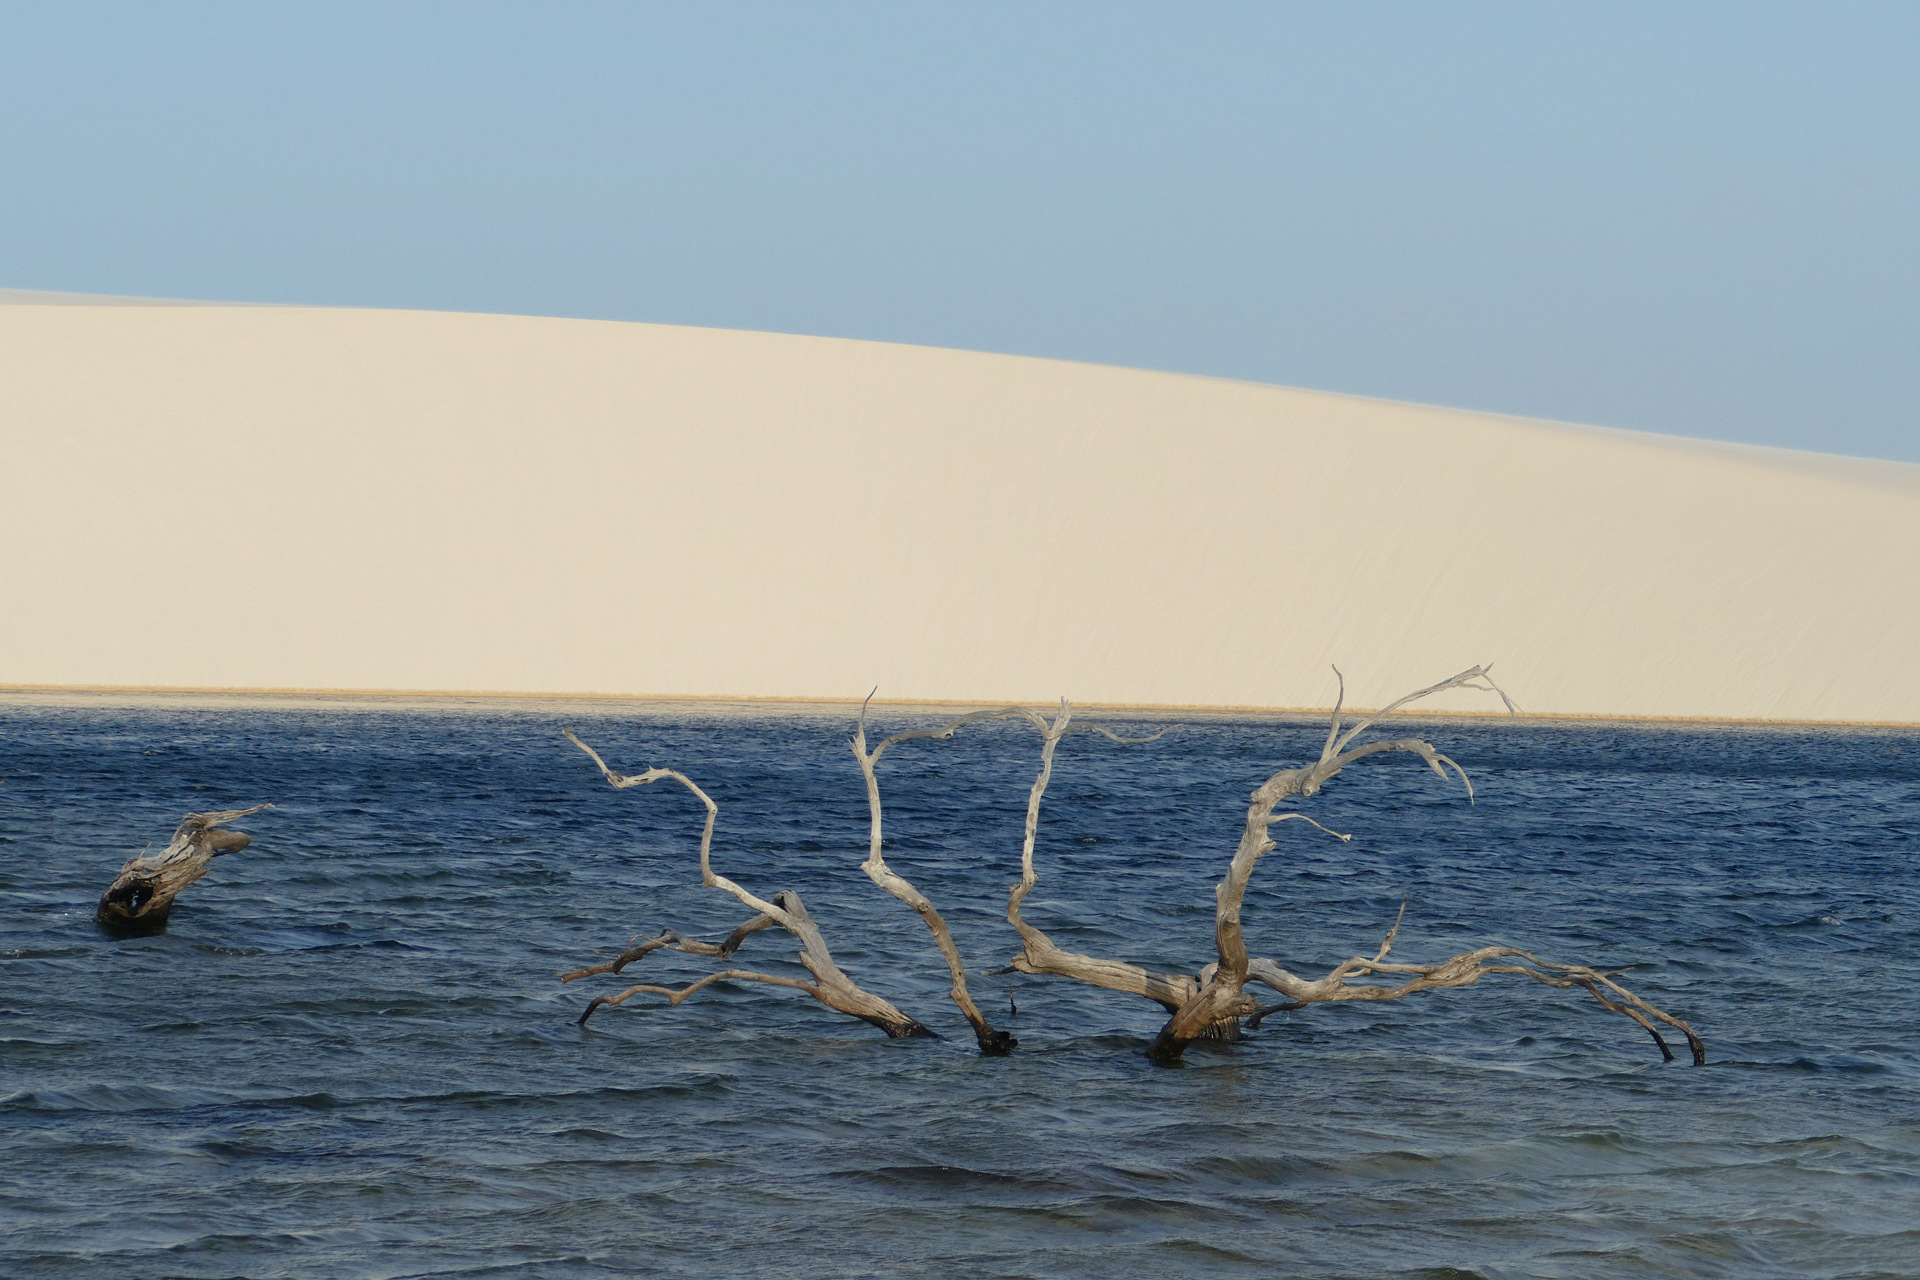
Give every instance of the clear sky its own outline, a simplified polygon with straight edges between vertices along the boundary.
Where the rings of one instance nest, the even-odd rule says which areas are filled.
[[[839,335],[1167,369],[1673,433],[1920,461],[1920,4],[662,4],[93,5],[0,3],[0,286],[254,301],[535,313]]]

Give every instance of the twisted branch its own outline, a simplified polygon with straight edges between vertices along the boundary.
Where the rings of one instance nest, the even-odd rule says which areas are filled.
[[[750,934],[772,926],[777,922],[772,917],[761,914],[738,926],[723,943],[713,944],[683,937],[670,930],[664,931],[659,937],[635,944],[631,938],[627,949],[612,961],[557,975],[560,982],[567,983],[585,977],[609,972],[619,974],[626,965],[660,949],[670,948],[691,954],[721,957],[729,957]]]
[[[885,750],[899,742],[921,738],[948,738],[964,724],[1017,713],[1018,709],[969,713],[939,728],[910,731],[885,738],[869,752],[864,727],[867,702],[863,702],[851,746],[864,776],[870,813],[869,850],[861,869],[882,889],[912,907],[926,924],[948,966],[951,978],[950,995],[973,1029],[981,1052],[991,1056],[1005,1055],[1017,1047],[1017,1040],[1006,1032],[993,1028],[972,998],[966,980],[965,965],[946,922],[924,893],[888,866],[883,855],[883,814],[876,769]]]
[[[1248,1024],[1256,1026],[1270,1012],[1299,1010],[1313,1003],[1355,1000],[1392,1000],[1429,989],[1473,986],[1486,974],[1517,974],[1560,990],[1578,986],[1588,991],[1607,1010],[1625,1015],[1647,1030],[1668,1062],[1675,1056],[1655,1024],[1655,1020],[1684,1033],[1696,1065],[1705,1065],[1705,1045],[1687,1023],[1660,1010],[1613,980],[1613,975],[1626,970],[1600,971],[1587,966],[1548,961],[1519,948],[1493,946],[1463,953],[1431,965],[1384,963],[1401,923],[1399,918],[1373,959],[1348,958],[1318,981],[1304,981],[1267,959],[1251,960],[1248,975],[1289,997],[1288,1002],[1258,1009]],[[1372,974],[1411,975],[1399,985],[1348,984],[1347,977]],[[1491,961],[1518,958],[1526,964],[1496,964]],[[1610,999],[1603,987],[1619,999]]]
[[[653,767],[638,775],[627,776],[610,769],[601,757],[568,728],[562,734],[593,759],[609,783],[617,789],[648,785],[662,779],[676,780],[702,802],[706,810],[699,851],[702,884],[723,890],[759,914],[738,929],[725,950],[702,951],[677,936],[661,944],[697,954],[729,954],[739,938],[766,926],[757,922],[761,916],[789,931],[802,945],[798,960],[815,977],[814,985],[766,975],[743,976],[745,971],[726,971],[743,979],[803,989],[829,1007],[877,1026],[893,1038],[926,1035],[933,1033],[885,1000],[863,990],[837,966],[821,934],[796,893],[790,890],[776,894],[770,902],[759,898],[711,868],[711,844],[718,811],[716,802],[681,772]],[[663,990],[651,987],[635,987],[613,1001],[597,997],[579,1019],[582,1025],[601,1004],[617,1004],[638,990]],[[603,971],[612,972],[660,947],[642,946],[614,961]],[[715,975],[686,989],[670,1002],[674,1005],[723,975]],[[593,970],[577,971],[572,977],[584,976]]]
[[[1385,962],[1404,916],[1405,904],[1374,959],[1349,958],[1316,983],[1299,979],[1270,960],[1249,958],[1240,927],[1240,910],[1248,881],[1259,858],[1275,846],[1268,833],[1272,824],[1299,814],[1273,815],[1273,807],[1287,796],[1311,796],[1348,764],[1379,752],[1402,751],[1418,754],[1442,780],[1452,768],[1473,800],[1471,780],[1457,763],[1420,739],[1393,739],[1352,747],[1359,734],[1399,707],[1446,689],[1467,688],[1498,694],[1511,714],[1519,709],[1479,666],[1401,698],[1348,728],[1343,724],[1344,680],[1335,667],[1341,688],[1319,759],[1309,766],[1276,773],[1252,795],[1242,839],[1227,874],[1217,888],[1216,939],[1220,962],[1199,993],[1166,1024],[1148,1053],[1159,1061],[1177,1061],[1186,1045],[1222,1016],[1251,1017],[1255,1024],[1269,1012],[1325,1001],[1395,999],[1433,988],[1471,986],[1487,973],[1516,973],[1555,988],[1584,987],[1608,1010],[1625,1014],[1646,1029],[1669,1061],[1674,1056],[1653,1022],[1661,1022],[1685,1033],[1697,1065],[1705,1062],[1704,1046],[1687,1024],[1657,1009],[1592,967],[1546,961],[1516,948],[1490,947],[1455,956],[1435,965],[1404,965]],[[1262,1009],[1243,990],[1249,979],[1265,983],[1288,996],[1291,1002]],[[1367,983],[1349,985],[1347,978],[1367,974],[1408,974],[1407,981],[1393,986]],[[1494,964],[1492,960],[1523,959],[1527,964]]]
[[[1095,723],[1071,724],[1071,705],[1063,698],[1060,712],[1051,724],[1040,712],[1019,705],[966,713],[938,727],[902,732],[881,741],[869,754],[865,747],[863,706],[853,746],[867,780],[872,820],[869,858],[863,869],[883,887],[916,909],[932,930],[953,975],[953,996],[979,1036],[983,1052],[1005,1052],[996,1047],[1002,1038],[1009,1050],[1016,1042],[1004,1032],[992,1031],[968,994],[962,962],[943,921],[919,892],[889,869],[881,855],[880,809],[875,768],[884,751],[897,743],[917,739],[949,740],[963,726],[984,721],[1023,720],[1039,731],[1043,740],[1042,770],[1029,797],[1023,859],[1023,883],[1011,891],[1007,916],[1028,946],[1011,964],[1019,972],[1057,973],[1154,999],[1172,1010],[1185,998],[1181,976],[1155,974],[1131,965],[1060,951],[1046,936],[1020,919],[1019,904],[1033,885],[1032,853],[1040,800],[1044,794],[1055,747],[1063,736],[1072,731],[1097,733],[1119,744],[1151,743],[1168,731],[1164,729],[1145,737],[1128,738]]]
[[[1313,796],[1348,764],[1375,753],[1400,750],[1419,754],[1440,778],[1447,778],[1445,765],[1453,768],[1472,791],[1463,769],[1422,740],[1400,738],[1347,749],[1359,734],[1396,708],[1446,689],[1470,688],[1500,692],[1487,676],[1485,667],[1479,666],[1401,698],[1348,729],[1343,727],[1344,679],[1335,667],[1341,685],[1320,757],[1313,764],[1276,773],[1252,794],[1240,842],[1226,875],[1216,888],[1216,944],[1219,956],[1218,967],[1199,992],[1168,1021],[1148,1054],[1162,1062],[1176,1061],[1205,1028],[1224,1019],[1253,1016],[1258,1004],[1243,992],[1249,976],[1249,957],[1241,930],[1240,913],[1247,885],[1259,857],[1276,846],[1269,833],[1277,803],[1290,796]],[[1511,710],[1514,705],[1500,693]]]

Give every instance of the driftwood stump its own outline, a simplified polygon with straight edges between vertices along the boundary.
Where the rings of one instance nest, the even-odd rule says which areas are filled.
[[[260,805],[248,809],[185,814],[167,846],[157,854],[136,856],[125,863],[98,903],[95,921],[114,938],[147,936],[165,931],[174,899],[187,887],[209,873],[212,858],[242,850],[251,843],[251,837],[242,832],[222,830],[221,825],[273,806]]]

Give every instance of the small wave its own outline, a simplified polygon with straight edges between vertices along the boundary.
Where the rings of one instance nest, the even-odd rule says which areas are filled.
[[[1075,1189],[1075,1184],[1051,1175],[1031,1172],[1007,1172],[950,1165],[895,1165],[866,1169],[832,1170],[827,1176],[834,1179],[853,1180],[900,1188],[923,1188],[938,1191],[1016,1191],[1059,1194]]]
[[[0,1056],[12,1054],[29,1055],[42,1052],[62,1052],[87,1050],[93,1047],[90,1042],[42,1039],[34,1037],[0,1037]]]
[[[298,948],[298,950],[309,953],[319,953],[366,950],[392,950],[415,952],[437,952],[438,948],[417,945],[390,938],[384,938],[370,941],[329,943]]]
[[[68,1090],[46,1089],[24,1089],[0,1096],[0,1112],[134,1112],[178,1109],[227,1100],[211,1091],[107,1084],[95,1084]]]
[[[1239,1223],[1243,1213],[1235,1206],[1204,1200],[1107,1193],[1042,1204],[1007,1206],[1003,1211],[1085,1226],[1113,1226],[1135,1231],[1147,1224],[1177,1224],[1183,1226],[1204,1223]]]
[[[1315,1172],[1324,1172],[1324,1166],[1316,1162],[1285,1156],[1238,1155],[1204,1157],[1192,1161],[1193,1180],[1238,1185],[1270,1186],[1284,1183]]]
[[[634,1140],[629,1136],[600,1129],[575,1127],[551,1132],[549,1136],[567,1140],[598,1142],[628,1142]]]
[[[1149,1242],[1147,1247],[1170,1262],[1175,1259],[1190,1260],[1211,1266],[1230,1265],[1255,1267],[1265,1271],[1270,1265],[1271,1260],[1210,1241],[1182,1237]]]

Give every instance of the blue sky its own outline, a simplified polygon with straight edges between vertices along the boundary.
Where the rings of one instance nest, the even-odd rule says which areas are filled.
[[[88,5],[0,4],[0,286],[316,304],[521,312],[829,334],[1151,367],[1683,434],[1920,462],[1920,5],[1340,4]]]

